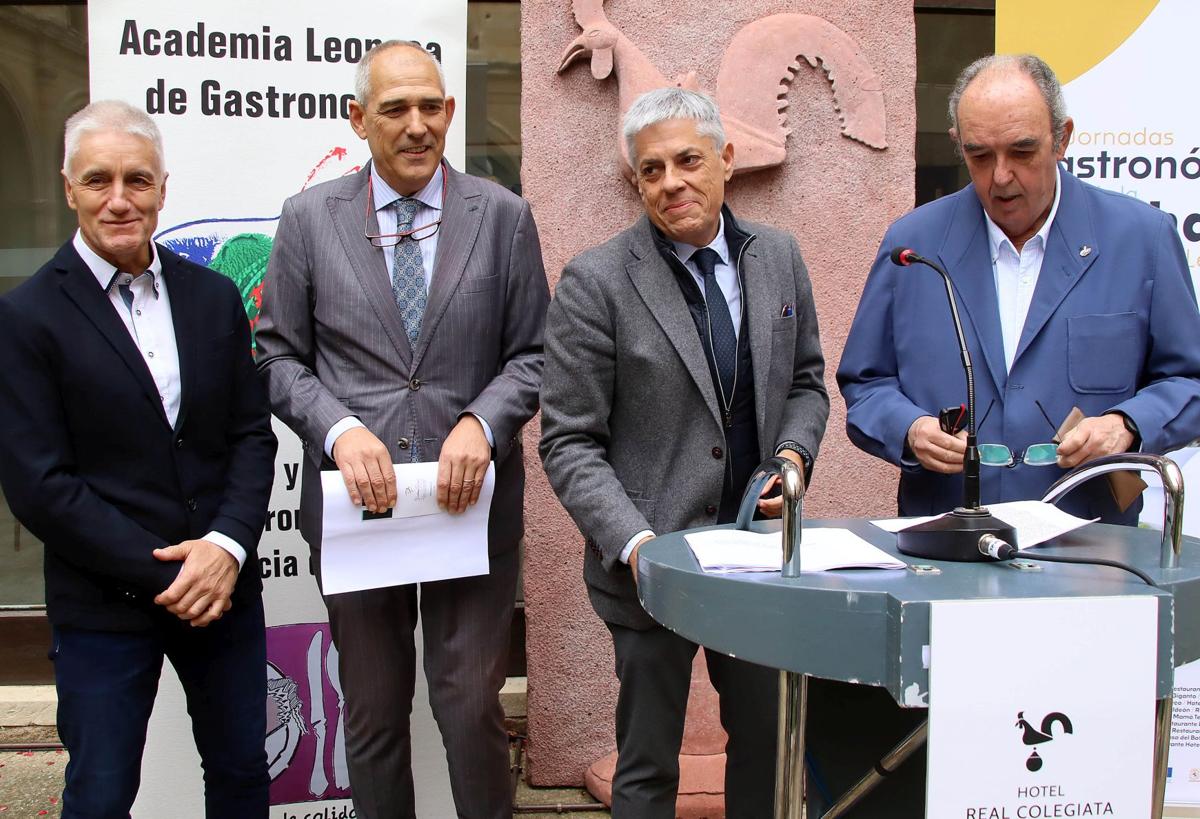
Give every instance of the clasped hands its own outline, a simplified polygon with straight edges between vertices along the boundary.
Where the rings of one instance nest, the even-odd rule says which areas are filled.
[[[379,514],[395,506],[397,499],[397,482],[389,449],[365,427],[354,427],[340,434],[333,445],[333,459],[341,473],[352,503]],[[468,414],[461,417],[443,443],[438,463],[437,500],[440,508],[457,515],[477,503],[491,458],[491,449],[481,424],[474,415]]]
[[[1126,428],[1122,415],[1109,413],[1104,415],[1082,419],[1058,444],[1058,466],[1069,469],[1102,456],[1127,452],[1134,442],[1133,434]],[[953,436],[941,431],[937,418],[930,416],[921,416],[912,423],[907,434],[907,443],[913,455],[925,469],[944,474],[956,474],[962,471],[966,445],[966,432],[962,431]]]

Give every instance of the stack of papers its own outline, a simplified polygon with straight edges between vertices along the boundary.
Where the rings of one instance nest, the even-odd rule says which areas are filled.
[[[1022,549],[1032,547],[1100,519],[1086,520],[1064,512],[1053,505],[1039,501],[1017,501],[989,504],[987,508],[992,515],[1015,529],[1017,534],[1017,547]],[[943,516],[935,516],[873,520],[873,524],[886,531],[894,533]]]
[[[715,529],[684,535],[689,547],[705,572],[780,572],[782,564],[782,532],[762,534],[732,529]],[[877,548],[848,530],[836,528],[814,528],[803,531],[800,549],[802,573],[849,568],[905,568],[906,564]]]

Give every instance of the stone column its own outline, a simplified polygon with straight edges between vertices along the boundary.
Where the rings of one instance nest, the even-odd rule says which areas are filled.
[[[726,192],[737,216],[791,231],[798,239],[813,281],[826,360],[832,413],[805,507],[806,517],[894,515],[895,471],[855,449],[844,432],[844,407],[833,377],[865,279],[886,226],[913,206],[915,35],[912,0],[883,0],[863,5],[830,0],[742,0],[736,4],[703,0],[613,0],[602,7],[604,18],[668,79],[694,71],[701,89],[713,90],[722,57],[735,34],[749,23],[772,14],[811,14],[825,19],[854,40],[883,88],[887,149],[878,150],[843,136],[826,73],[800,59],[788,92],[786,157],[780,166],[735,176]],[[522,98],[523,186],[537,219],[551,287],[570,257],[626,228],[641,212],[635,190],[618,174],[619,105],[616,78],[594,80],[586,59],[557,75],[564,49],[581,33],[569,0],[524,0],[522,4]],[[588,603],[582,580],[583,540],[550,491],[535,452],[540,429],[535,422],[526,430],[528,472],[525,589],[528,625],[530,780],[534,785],[578,785],[588,766],[613,750],[613,718],[616,688],[610,637]],[[776,95],[778,87],[746,88],[746,94]],[[601,0],[574,0],[596,13]]]

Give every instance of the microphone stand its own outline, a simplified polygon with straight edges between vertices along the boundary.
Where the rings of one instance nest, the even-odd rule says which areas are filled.
[[[975,424],[975,394],[973,368],[950,279],[941,266],[907,249],[898,248],[890,253],[894,264],[905,266],[917,263],[926,265],[939,273],[944,283],[960,350],[960,355],[966,377],[968,397],[967,408],[968,416],[966,450],[964,458],[964,495],[963,504],[947,514],[897,533],[897,548],[902,553],[913,557],[961,562],[987,561],[994,560],[981,552],[979,545],[982,538],[989,535],[1016,547],[1016,529],[992,515],[980,502],[980,463]]]

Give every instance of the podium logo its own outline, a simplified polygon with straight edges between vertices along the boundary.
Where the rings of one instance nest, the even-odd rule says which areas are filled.
[[[1025,746],[1032,746],[1033,750],[1026,762],[1026,767],[1030,772],[1035,772],[1041,769],[1044,761],[1038,752],[1037,746],[1051,742],[1056,736],[1055,725],[1060,726],[1057,735],[1073,733],[1073,726],[1069,717],[1062,712],[1051,712],[1044,717],[1040,724],[1040,730],[1032,725],[1024,716],[1024,711],[1019,711],[1017,717],[1016,727],[1022,730],[1022,741]]]

